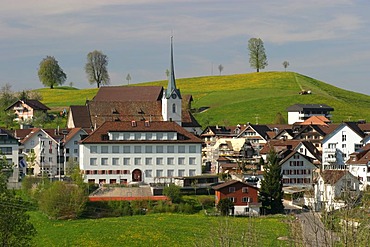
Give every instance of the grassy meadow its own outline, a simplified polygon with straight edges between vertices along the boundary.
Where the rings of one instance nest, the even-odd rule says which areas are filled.
[[[195,110],[204,107],[209,107],[206,111],[194,113],[196,118],[202,126],[219,124],[228,125],[244,124],[248,122],[264,124],[273,123],[277,113],[281,112],[287,121],[286,108],[296,103],[313,104],[326,104],[334,108],[332,121],[338,123],[344,121],[356,121],[360,119],[370,120],[370,96],[341,89],[309,77],[293,72],[261,72],[256,73],[216,76],[176,79],[177,86],[183,94],[192,94],[194,101],[192,106]],[[59,111],[64,108],[68,109],[68,105],[84,104],[87,98],[92,100],[98,89],[76,89],[63,87],[54,89],[37,89],[43,97],[42,102],[54,110]],[[157,81],[138,84],[134,86],[155,85],[167,87],[167,81]],[[313,92],[309,95],[299,95],[300,90],[309,90]]]
[[[213,244],[212,241],[216,241],[220,236],[228,236],[235,239],[232,246],[242,246],[238,241],[244,236],[248,243],[253,243],[253,246],[291,246],[289,242],[276,239],[289,235],[288,216],[277,216],[253,218],[214,217],[197,214],[192,215],[174,214],[152,214],[141,216],[132,216],[112,218],[74,220],[50,220],[44,215],[36,211],[31,213],[31,220],[38,232],[37,236],[33,240],[36,246],[75,246],[98,247],[105,246],[109,247],[118,246],[158,246],[165,247],[188,246],[219,246]]]

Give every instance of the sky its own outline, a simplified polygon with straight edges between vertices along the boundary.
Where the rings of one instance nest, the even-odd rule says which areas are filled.
[[[130,84],[150,81],[165,80],[170,60],[170,36],[173,34],[175,70],[176,78],[186,78],[219,74],[218,65],[223,64],[223,75],[251,73],[256,71],[249,66],[248,40],[255,37],[263,40],[268,62],[268,66],[263,71],[284,71],[282,62],[289,61],[288,70],[306,75],[341,88],[370,95],[370,14],[370,2],[366,0],[309,0],[305,1],[287,0],[267,0],[261,1],[241,0],[56,0],[1,0],[0,13],[0,87],[10,83],[12,91],[20,91],[43,87],[37,75],[40,62],[47,56],[54,56],[67,76],[66,85],[72,83],[75,88],[92,88],[97,86],[89,84],[84,70],[87,54],[94,50],[102,51],[109,59],[108,70],[111,80],[111,85],[127,85],[127,73],[132,77]]]

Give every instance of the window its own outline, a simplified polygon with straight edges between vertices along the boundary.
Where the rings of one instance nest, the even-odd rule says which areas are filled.
[[[176,113],[176,104],[173,104],[172,107],[172,113]]]
[[[78,143],[78,141],[76,139],[74,142],[74,145],[77,145]]]
[[[161,157],[157,157],[156,160],[156,164],[159,165],[163,165],[163,158]]]
[[[174,158],[172,157],[168,157],[167,160],[167,164],[170,165],[174,165]]]
[[[90,146],[90,153],[97,153],[97,146]]]
[[[152,153],[152,146],[145,146],[145,153]]]
[[[124,158],[123,160],[123,164],[126,165],[130,165],[130,158]]]
[[[158,133],[156,134],[157,136],[157,140],[163,140],[163,133]]]
[[[134,146],[134,153],[141,153],[141,146]]]
[[[134,136],[135,136],[135,140],[140,140],[141,138],[141,133],[135,133]]]
[[[74,149],[74,154],[77,154],[78,153],[78,149]]]
[[[6,155],[11,155],[12,153],[12,147],[0,147],[0,150],[1,154]]]
[[[152,140],[153,136],[153,134],[151,133],[145,133],[146,139],[147,140]]]
[[[342,142],[346,141],[346,132],[344,131],[342,131]]]
[[[248,197],[243,197],[242,200],[242,202],[252,202],[252,198]]]
[[[69,153],[69,148],[66,148],[66,153],[69,154],[70,152]]]
[[[167,176],[169,177],[173,177],[174,175],[174,170],[171,169],[167,171]]]
[[[112,158],[112,165],[120,165],[119,162],[119,158]]]
[[[50,161],[48,162],[53,162],[53,158],[51,157],[50,156],[48,160]],[[9,162],[8,161],[8,163],[9,163]]]
[[[178,146],[178,153],[185,153],[185,146]]]
[[[185,170],[181,169],[179,169],[178,172],[178,176],[182,177],[185,176]]]
[[[190,147],[189,145],[189,153],[196,153],[196,146],[195,145],[191,145]]]
[[[234,197],[229,197],[229,200],[234,203],[236,202],[236,198]]]
[[[190,169],[189,172],[189,176],[195,176],[196,174],[196,170],[194,169]]]
[[[163,177],[163,170],[156,170],[156,177]]]
[[[123,146],[123,153],[130,153],[130,146]]]
[[[101,146],[101,153],[108,153],[108,146]]]
[[[108,158],[101,158],[101,165],[108,165]]]
[[[141,158],[137,158],[139,157],[135,158],[134,159],[134,164],[137,165],[141,165]]]
[[[167,153],[174,153],[174,146],[167,146]]]
[[[156,153],[163,153],[163,146],[156,146]]]
[[[148,178],[152,177],[152,170],[145,170],[145,177],[150,177]]]
[[[148,165],[152,165],[153,163],[153,162],[151,157],[147,158],[149,157],[145,158],[145,164]]]
[[[196,163],[196,158],[192,157],[190,157],[189,160],[189,164],[191,165],[195,165]]]
[[[243,187],[242,190],[243,193],[248,193],[248,187]]]
[[[346,144],[342,144],[342,148],[345,149],[346,148]]]
[[[168,140],[176,140],[175,135],[175,133],[169,132],[168,135]]]
[[[119,153],[119,146],[112,146],[112,153]]]
[[[97,158],[90,158],[90,165],[92,166],[96,166],[97,164]]]
[[[229,191],[230,193],[235,192],[235,187],[229,187]]]
[[[184,165],[185,163],[185,158],[183,157],[179,157],[178,160],[178,164],[180,165]]]

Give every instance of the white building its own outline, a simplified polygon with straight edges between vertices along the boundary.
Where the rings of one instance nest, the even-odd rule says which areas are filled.
[[[350,154],[356,152],[364,145],[362,144],[365,133],[360,129],[356,123],[352,122],[344,122],[337,127],[334,131],[329,134],[325,136],[322,142],[322,169],[345,169],[347,168],[345,163],[348,159]]]
[[[14,183],[18,182],[21,175],[25,173],[25,168],[23,167],[19,167],[19,160],[18,156],[19,150],[19,145],[18,140],[5,130],[4,129],[0,129],[0,151],[1,159],[2,159],[4,155],[6,159],[13,169],[13,172],[10,178],[9,177],[9,182]]]
[[[315,197],[314,202],[316,211],[323,210],[329,211],[338,209],[345,206],[345,202],[344,199],[350,197],[356,198],[360,191],[359,187],[360,183],[358,179],[353,175],[349,172],[344,170],[324,170],[319,176],[314,187],[314,191]]]
[[[359,151],[351,154],[349,159],[348,159],[346,163],[348,167],[348,169],[353,175],[359,179],[361,183],[360,185],[360,189],[363,190],[367,190],[367,189],[370,185],[370,144],[368,144]]]
[[[292,152],[281,161],[280,161],[283,184],[285,186],[305,188],[312,188],[315,170],[318,168],[313,164],[313,159],[300,153],[297,151],[292,151]]]
[[[323,116],[329,119],[331,118],[331,114],[330,112],[335,110],[333,108],[324,104],[296,104],[287,108],[288,114],[288,124],[293,124],[297,122],[303,122],[307,119],[313,116]]]
[[[80,168],[84,176],[85,181],[91,183],[104,183],[113,184],[117,183],[121,184],[133,182],[151,183],[167,181],[173,177],[195,176],[201,174],[201,151],[202,141],[198,138],[174,122],[168,121],[165,122],[161,121],[152,122],[148,121],[127,121],[121,122],[118,121],[114,122],[105,122],[80,143]]]

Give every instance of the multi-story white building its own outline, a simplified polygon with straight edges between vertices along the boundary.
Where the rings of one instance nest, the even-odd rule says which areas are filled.
[[[333,108],[324,104],[296,104],[287,108],[288,114],[288,124],[293,124],[297,122],[303,122],[309,118],[313,116],[323,116],[328,119],[332,118],[331,117],[331,113],[330,112],[335,110]]]
[[[334,131],[324,137],[322,141],[322,170],[331,169],[345,169],[347,168],[345,163],[348,159],[350,154],[355,152],[359,150],[363,145],[363,138],[365,137],[365,133],[358,127],[357,123],[351,122],[344,122],[337,127]]]
[[[80,168],[84,176],[85,181],[91,183],[97,183],[120,184],[133,182],[152,183],[165,181],[173,177],[195,176],[201,174],[201,152],[202,140],[190,133],[174,122],[168,121],[158,121],[154,122],[146,121],[127,121],[121,122],[118,121],[114,122],[105,122],[87,137],[80,142]]]
[[[10,178],[9,177],[9,182],[14,182],[12,183],[18,182],[19,179],[22,174],[26,172],[24,167],[19,167],[19,157],[18,159],[19,145],[18,140],[11,135],[10,133],[3,129],[0,129],[0,151],[1,159],[2,159],[4,155],[6,159],[13,169],[13,172]]]
[[[346,163],[348,167],[349,172],[351,172],[354,176],[358,178],[361,183],[360,185],[360,189],[363,190],[367,190],[370,185],[370,144],[368,144],[365,146],[359,151],[351,154],[349,158]]]

